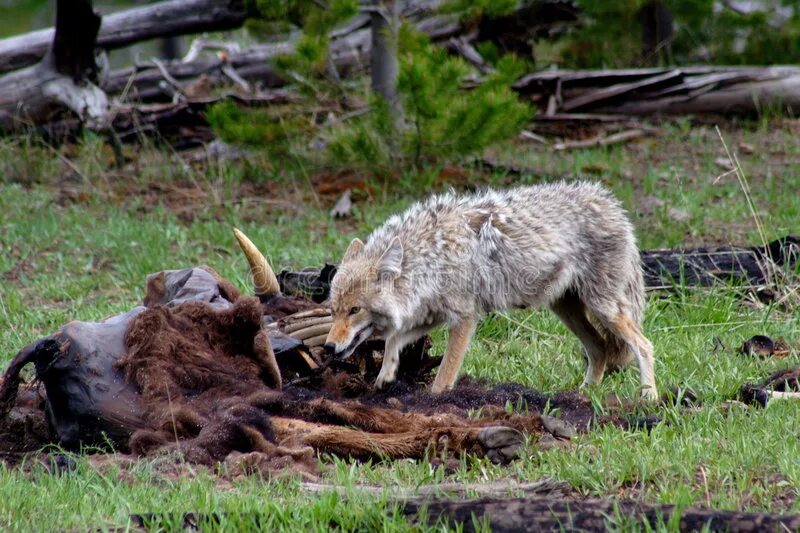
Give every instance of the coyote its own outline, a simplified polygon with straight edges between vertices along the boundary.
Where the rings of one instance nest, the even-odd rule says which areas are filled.
[[[348,357],[358,345],[374,333],[386,340],[385,356],[375,385],[380,388],[396,379],[400,350],[437,325],[449,326],[447,349],[431,389],[437,393],[453,387],[478,319],[488,311],[548,305],[581,342],[589,362],[582,385],[600,383],[606,369],[637,360],[643,397],[657,399],[653,365],[653,347],[640,328],[645,302],[642,268],[632,226],[618,200],[603,186],[590,182],[558,183],[480,192],[461,196],[451,193],[434,196],[389,219],[371,234],[366,244],[356,238],[348,246],[331,286],[331,304],[334,321],[324,348],[337,357]]]

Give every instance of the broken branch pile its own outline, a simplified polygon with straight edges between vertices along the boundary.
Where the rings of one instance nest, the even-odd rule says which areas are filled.
[[[294,51],[294,39],[242,49],[237,45],[198,39],[183,61],[166,63],[156,59],[139,63],[130,68],[107,72],[94,63],[95,50],[110,50],[153,38],[231,29],[241,26],[248,17],[256,14],[240,0],[170,0],[101,17],[93,11],[89,0],[81,0],[75,3],[59,0],[55,28],[0,40],[0,73],[8,73],[0,79],[0,124],[0,131],[11,132],[49,125],[44,132],[74,133],[76,127],[83,124],[100,131],[117,130],[117,120],[136,124],[141,116],[160,115],[163,120],[145,119],[150,124],[180,126],[188,114],[170,113],[165,121],[166,109],[150,109],[122,103],[189,102],[196,108],[210,103],[211,87],[233,84],[240,93],[260,95],[259,88],[284,86],[287,82],[277,72],[271,62],[277,57]],[[440,12],[442,0],[416,0],[403,3],[402,16],[433,40],[458,53],[473,51],[470,42],[491,40],[504,50],[530,53],[530,39],[577,20],[578,11],[571,3],[551,0],[523,2],[510,14],[463,23],[456,14]],[[371,46],[370,16],[362,13],[330,34],[329,66],[333,79],[363,71],[368,62]],[[63,64],[52,65],[49,56],[65,58]],[[65,115],[79,120],[58,122]],[[217,54],[209,56],[202,52],[209,49]],[[145,127],[141,133],[153,133]]]
[[[95,64],[95,51],[122,47],[148,39],[237,28],[253,13],[241,0],[170,0],[101,17],[94,12],[88,0],[72,3],[57,1],[56,27],[0,40],[0,85],[0,131],[9,132],[38,128],[51,136],[75,133],[82,124],[99,131],[121,131],[121,140],[135,139],[142,134],[157,134],[166,139],[181,137],[170,132],[206,125],[200,112],[209,104],[233,94],[212,97],[212,88],[233,85],[244,100],[266,102],[265,88],[284,87],[288,82],[276,71],[272,60],[294,51],[293,39],[241,49],[238,45],[198,39],[182,61],[165,62],[155,59],[139,62],[132,67],[109,72]],[[589,71],[544,71],[528,74],[513,85],[520,95],[535,102],[542,111],[536,120],[585,120],[586,116],[684,114],[688,113],[755,114],[767,106],[779,106],[793,112],[800,107],[800,67],[687,67]],[[491,70],[473,44],[490,41],[499,49],[530,55],[532,39],[560,31],[579,20],[579,11],[572,3],[555,0],[520,2],[510,14],[465,21],[450,13],[441,13],[441,0],[417,0],[403,3],[402,16],[438,44],[463,57],[483,75]],[[362,13],[330,34],[329,67],[332,80],[363,72],[372,46],[368,15]],[[614,136],[558,145],[560,149],[619,142],[648,133],[639,126]],[[188,147],[207,141],[207,131],[181,143]],[[141,105],[159,102],[160,107]]]
[[[518,80],[513,87],[523,96],[538,104],[544,115],[568,119],[574,114],[667,115],[694,114],[736,114],[753,115],[759,113],[767,106],[777,106],[792,112],[800,110],[800,68],[791,66],[752,67],[698,66],[694,67],[583,71],[551,70],[531,73]]]

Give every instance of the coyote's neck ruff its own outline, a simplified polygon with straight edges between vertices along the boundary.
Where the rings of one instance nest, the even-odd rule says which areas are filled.
[[[431,390],[437,393],[453,386],[479,317],[490,310],[548,305],[584,345],[589,363],[583,384],[599,383],[607,366],[638,360],[644,397],[657,398],[653,370],[652,346],[640,329],[645,299],[640,261],[632,226],[621,206],[609,191],[595,183],[561,183],[461,195],[447,194],[434,196],[391,218],[371,234],[366,244],[355,238],[348,248],[331,285],[331,300],[334,322],[325,347],[339,357],[348,357],[359,344],[375,332],[386,338],[386,351],[377,382],[379,387],[395,380],[400,350],[440,323],[450,327],[447,350]]]

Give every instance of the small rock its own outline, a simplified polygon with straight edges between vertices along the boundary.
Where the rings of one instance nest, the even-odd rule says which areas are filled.
[[[574,449],[578,446],[576,441],[557,438],[548,433],[543,433],[536,443],[536,447],[541,450],[558,449],[562,451],[569,451]]]
[[[738,146],[740,152],[744,153],[745,154],[752,154],[755,152],[755,148],[750,144],[744,142],[740,142]]]
[[[759,406],[765,408],[769,400],[769,395],[766,390],[756,385],[750,384],[745,384],[740,390],[740,397],[741,401],[747,404]]]
[[[629,429],[634,430],[638,430],[651,431],[655,427],[662,422],[661,418],[657,416],[648,416],[644,417],[632,417],[628,419],[628,425]]]
[[[725,170],[734,170],[734,166],[732,162],[726,157],[719,157],[714,160],[715,164]]]
[[[518,456],[519,451],[524,441],[524,435],[515,429],[502,426],[491,426],[482,429],[478,435],[478,441],[486,451],[486,456],[493,462],[499,464],[507,464]]]
[[[669,207],[668,212],[668,216],[673,220],[680,222],[684,222],[688,221],[692,218],[690,213],[686,211],[673,207]]]
[[[394,397],[390,397],[386,402],[388,406],[389,407],[393,409],[401,409],[404,407],[402,403],[399,399]]]
[[[665,203],[664,201],[656,197],[652,196],[644,196],[639,202],[639,211],[643,213],[647,214],[651,213],[656,210],[664,207]]]
[[[501,426],[492,426],[482,429],[479,433],[478,440],[486,449],[502,448],[516,444],[521,444],[524,440],[524,435],[517,430],[509,427]]]
[[[677,387],[673,387],[666,390],[663,398],[663,402],[668,405],[694,406],[699,404],[698,397],[690,388]]]

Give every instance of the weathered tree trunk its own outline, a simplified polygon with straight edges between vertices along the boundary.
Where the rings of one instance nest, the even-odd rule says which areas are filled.
[[[639,12],[639,16],[642,26],[643,60],[646,65],[670,64],[671,60],[671,45],[674,35],[672,12],[669,7],[659,0],[653,0],[643,5]]]
[[[397,81],[399,69],[398,46],[399,13],[398,0],[390,0],[386,3],[382,0],[374,0],[371,12],[371,39],[370,62],[372,90],[387,102],[391,116],[393,126],[396,133],[392,140],[392,152],[398,152],[397,136],[402,126],[402,107],[397,90]]]
[[[719,282],[735,281],[742,286],[768,286],[774,284],[778,275],[791,273],[796,271],[800,257],[800,236],[787,236],[771,242],[764,246],[728,246],[704,247],[682,250],[646,250],[641,252],[646,286],[652,289],[670,288],[676,286],[709,286]]]
[[[58,0],[56,8],[56,26],[51,46],[40,62],[36,65],[10,74],[0,78],[0,129],[9,130],[24,126],[28,123],[37,123],[47,121],[54,111],[65,107],[78,115],[83,121],[92,126],[100,126],[105,119],[108,108],[108,101],[105,94],[95,83],[97,76],[94,54],[95,41],[100,24],[100,17],[92,10],[91,0]]]
[[[69,100],[69,108],[75,110],[79,117],[90,120],[90,124],[99,127],[106,104],[105,94],[122,97],[123,102],[170,102],[177,96],[182,100],[206,99],[210,94],[202,88],[233,82],[249,92],[254,82],[266,87],[282,86],[286,83],[271,64],[274,57],[294,51],[293,43],[287,42],[255,46],[243,51],[228,50],[223,55],[198,57],[186,62],[153,62],[109,73],[100,81],[102,92],[93,87],[90,93]],[[223,29],[240,25],[248,14],[241,0],[172,0],[111,15],[103,19],[94,47],[111,49],[146,39],[214,29]],[[42,92],[44,68],[33,67],[0,78],[0,131],[14,130],[25,117],[24,125],[42,127],[50,133],[75,127],[72,121],[50,124],[50,113],[40,112],[46,99]],[[331,67],[344,77],[362,71],[369,62],[372,46],[372,33],[369,27],[370,16],[360,15],[345,26],[332,32],[330,49]],[[410,0],[403,2],[391,2],[393,18],[400,16],[412,23],[436,43],[468,31],[453,14],[440,14],[437,10],[443,0]],[[40,58],[54,34],[53,30],[44,30],[0,41],[0,71],[30,64]],[[391,59],[395,39],[380,39],[384,32],[378,31],[374,65],[376,80],[396,80],[397,58]],[[387,92],[397,123],[401,122],[402,110],[395,93]],[[481,39],[496,39],[500,36],[489,26],[481,32]],[[537,16],[547,13],[548,2],[535,0],[524,5],[540,5]],[[377,91],[389,91],[397,83],[376,83]],[[475,39],[478,32],[472,31],[462,39],[467,43]],[[59,92],[74,96],[80,92],[73,89]],[[18,102],[26,103],[26,109],[18,109]],[[108,115],[117,116],[117,109]],[[524,18],[520,10],[519,21]]]
[[[241,26],[249,14],[243,0],[170,0],[124,11],[103,17],[96,43],[98,47],[107,50],[121,48],[137,42],[159,37],[166,37],[210,31],[218,31],[236,28]],[[54,28],[50,28],[0,40],[0,73],[7,72],[35,64],[43,58],[54,38]]]

